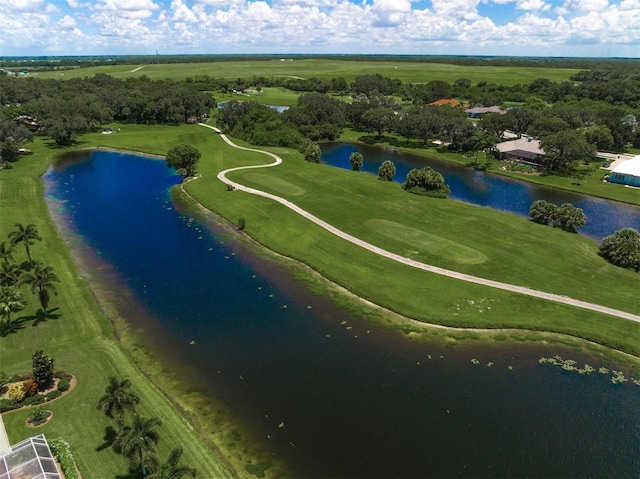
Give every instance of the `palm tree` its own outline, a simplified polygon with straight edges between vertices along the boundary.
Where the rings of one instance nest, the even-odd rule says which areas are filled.
[[[26,305],[26,304],[23,298],[23,293],[15,286],[2,286],[0,289],[0,316],[6,318],[6,324],[11,325],[11,313],[21,311]]]
[[[150,479],[181,479],[186,476],[196,477],[197,471],[194,467],[179,464],[183,451],[181,447],[177,447],[171,451],[167,460],[164,464],[159,464],[156,459],[151,459],[151,464],[149,468],[150,472],[147,478]]]
[[[24,243],[29,263],[31,264],[32,260],[30,254],[30,246],[34,245],[36,240],[41,241],[42,238],[39,235],[36,227],[34,224],[30,224],[25,227],[20,223],[16,223],[15,225],[17,229],[9,233],[9,237],[13,246],[21,242]]]
[[[159,440],[159,436],[157,429],[161,424],[161,420],[158,418],[145,419],[137,414],[133,416],[133,424],[124,428],[118,435],[115,440],[114,445],[118,451],[130,460],[132,470],[139,464],[140,465],[143,479],[146,476],[145,455],[155,450],[155,447]]]
[[[137,394],[130,390],[132,385],[131,381],[127,378],[120,381],[114,376],[110,376],[108,384],[105,389],[105,394],[98,400],[97,409],[103,410],[106,416],[115,420],[118,425],[121,434],[124,427],[124,414],[128,411],[133,412],[140,401],[140,397]]]
[[[0,286],[17,286],[20,282],[22,277],[23,271],[17,264],[12,264],[2,263],[0,270]]]
[[[4,240],[0,244],[0,258],[4,263],[4,264],[8,266],[10,262],[14,262],[15,260],[13,256],[14,248],[11,244],[7,246]]]
[[[19,282],[31,286],[31,292],[37,295],[45,315],[47,315],[47,307],[51,298],[48,293],[52,293],[58,297],[58,291],[53,283],[59,283],[60,279],[53,271],[53,267],[49,266],[41,267],[39,263],[36,263],[32,273],[26,273]]]

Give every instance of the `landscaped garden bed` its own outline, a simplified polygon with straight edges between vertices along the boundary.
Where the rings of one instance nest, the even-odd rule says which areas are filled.
[[[40,390],[31,373],[16,375],[9,378],[0,386],[0,413],[2,413],[27,407],[36,406],[50,402],[66,394],[74,388],[76,383],[75,377],[71,374],[65,371],[55,371],[52,384],[44,390]]]

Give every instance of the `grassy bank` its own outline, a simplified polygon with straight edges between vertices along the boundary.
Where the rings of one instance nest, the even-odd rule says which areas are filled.
[[[358,61],[334,59],[298,59],[291,61],[259,60],[241,61],[223,61],[206,63],[126,65],[102,66],[36,73],[37,77],[46,78],[65,79],[90,76],[100,73],[107,74],[117,78],[125,78],[146,76],[151,79],[182,79],[203,75],[234,80],[238,78],[251,79],[255,77],[277,78],[284,77],[316,78],[326,80],[342,76],[349,82],[353,81],[357,75],[378,74],[408,83],[426,83],[439,80],[451,83],[460,78],[469,78],[474,84],[479,82],[498,83],[507,86],[519,84],[527,84],[538,78],[546,78],[555,82],[568,81],[571,75],[578,73],[579,69],[539,67],[466,66],[436,63],[385,61]]]
[[[47,141],[38,138],[30,147],[35,154],[20,159],[11,170],[0,171],[0,237],[5,238],[16,222],[35,224],[43,240],[32,247],[33,258],[53,267],[60,278],[59,295],[52,298],[53,316],[45,321],[36,321],[37,300],[25,290],[28,307],[14,316],[19,325],[15,331],[0,338],[0,370],[8,374],[31,371],[31,356],[36,349],[42,349],[55,359],[55,366],[75,374],[79,383],[72,393],[46,406],[54,412],[54,419],[48,424],[36,430],[27,427],[25,422],[31,411],[27,410],[3,414],[10,441],[14,443],[33,434],[44,433],[48,438],[63,437],[69,441],[84,478],[126,477],[127,463],[121,456],[114,453],[107,440],[107,429],[114,426],[96,406],[110,375],[129,377],[141,399],[139,410],[142,415],[161,417],[163,424],[160,430],[159,456],[163,461],[173,447],[182,446],[185,450],[183,460],[199,470],[199,477],[232,477],[209,444],[192,429],[175,407],[140,370],[129,355],[115,339],[113,326],[97,305],[67,247],[50,218],[43,197],[43,184],[39,177],[59,150],[47,146]],[[23,249],[17,248],[17,260],[27,259]],[[126,329],[119,329],[122,334],[127,335]]]
[[[286,160],[280,168],[236,173],[234,179],[287,198],[346,231],[395,252],[444,267],[571,296],[638,313],[637,291],[640,284],[639,275],[611,266],[596,255],[596,244],[585,238],[537,225],[507,214],[450,201],[411,196],[393,184],[380,182],[371,176],[304,162],[297,152],[271,148]],[[142,414],[163,417],[160,457],[177,445],[185,446],[185,459],[200,471],[198,477],[228,477],[208,440],[217,440],[214,410],[198,392],[179,390],[165,373],[162,358],[147,353],[119,318],[113,316],[127,350],[114,340],[113,328],[87,288],[67,248],[48,216],[39,177],[58,150],[40,139],[31,147],[35,155],[21,158],[13,170],[0,172],[1,234],[4,238],[15,222],[35,223],[45,240],[34,247],[34,257],[53,266],[62,279],[61,294],[51,302],[61,317],[34,325],[35,301],[24,311],[23,328],[6,337],[0,337],[0,370],[8,373],[29,371],[32,351],[41,348],[56,359],[56,365],[78,376],[78,388],[51,406],[55,419],[41,430],[49,437],[63,436],[70,441],[85,477],[113,477],[126,471],[126,463],[104,445],[106,428],[112,424],[94,407],[110,373],[129,377],[142,397]],[[560,332],[588,339],[640,356],[640,325],[607,316],[428,274],[386,260],[340,240],[269,200],[234,191],[230,193],[214,176],[223,168],[271,162],[266,156],[228,148],[214,132],[196,125],[158,126],[120,125],[120,132],[110,135],[85,135],[77,146],[86,148],[100,146],[162,155],[177,143],[190,143],[204,153],[199,168],[202,178],[188,183],[185,189],[198,201],[234,223],[241,217],[246,218],[246,232],[267,247],[303,262],[341,286],[384,307],[420,321],[465,327],[530,329]],[[34,433],[23,424],[28,412],[15,412],[4,416],[12,443]],[[363,314],[376,322],[381,319],[352,298],[336,300],[356,314]],[[173,405],[160,393],[156,384],[174,398]],[[178,410],[194,420],[192,430]]]

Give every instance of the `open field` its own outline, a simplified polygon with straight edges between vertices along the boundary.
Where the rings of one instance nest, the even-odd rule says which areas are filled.
[[[151,79],[174,79],[178,80],[202,75],[233,80],[240,78],[250,79],[261,76],[269,79],[283,77],[317,78],[327,80],[337,77],[343,77],[350,83],[358,75],[381,73],[383,76],[409,83],[426,83],[436,80],[446,81],[451,83],[460,78],[468,78],[474,83],[482,82],[497,83],[508,86],[519,84],[527,84],[538,78],[545,78],[557,82],[565,81],[580,70],[575,69],[540,67],[464,66],[435,63],[380,61],[381,62],[317,59],[286,61],[269,60],[261,61],[224,61],[207,63],[126,65],[102,66],[36,73],[37,77],[63,79],[90,76],[101,73],[120,78],[147,76]]]
[[[402,191],[398,185],[380,182],[372,176],[304,162],[298,152],[271,148],[286,160],[281,167],[255,172],[238,172],[233,179],[287,198],[346,231],[392,251],[447,268],[519,284],[639,313],[640,275],[612,266],[597,256],[597,244],[585,238],[535,224],[512,215],[463,204],[414,196]],[[1,237],[5,237],[15,222],[34,222],[45,240],[33,248],[33,257],[53,266],[62,279],[61,292],[51,303],[61,317],[37,324],[25,317],[22,329],[0,339],[0,370],[9,373],[29,371],[32,351],[41,348],[56,359],[56,367],[75,373],[79,382],[74,392],[51,405],[55,420],[40,430],[51,438],[61,436],[69,440],[85,478],[113,477],[126,471],[126,463],[108,447],[101,448],[109,421],[94,407],[110,373],[129,377],[142,397],[141,413],[162,417],[160,457],[180,443],[185,447],[185,459],[200,471],[198,477],[228,477],[206,439],[221,442],[224,432],[203,418],[216,412],[196,394],[176,392],[174,378],[167,376],[160,358],[151,356],[119,318],[114,317],[125,350],[115,340],[112,326],[96,305],[67,248],[49,218],[38,177],[59,150],[38,138],[31,148],[35,155],[21,158],[13,170],[0,172]],[[83,135],[78,147],[102,146],[161,155],[177,143],[190,143],[204,153],[199,168],[202,178],[188,183],[186,188],[198,201],[235,223],[240,217],[246,218],[246,232],[269,248],[303,262],[340,285],[376,303],[420,321],[466,327],[493,328],[520,328],[560,332],[589,339],[640,356],[640,325],[599,314],[416,271],[350,245],[269,200],[227,190],[214,176],[224,168],[270,162],[267,156],[230,149],[212,131],[196,125],[163,126],[119,125],[120,133]],[[34,433],[24,425],[28,411],[3,415],[12,443]],[[370,314],[368,309],[350,299],[337,299],[357,314]],[[176,403],[196,428],[192,430],[175,408]],[[25,315],[35,315],[35,301],[31,300]],[[155,386],[167,392],[175,404],[169,402]]]

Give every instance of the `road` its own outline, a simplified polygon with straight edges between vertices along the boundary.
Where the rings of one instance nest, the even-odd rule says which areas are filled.
[[[273,153],[262,150],[238,146],[230,140],[216,127],[200,123],[200,125],[216,131],[225,142],[232,147],[242,150],[261,153],[269,156],[275,160],[268,164],[238,167],[221,171],[217,176],[221,181],[241,191],[271,199],[285,206],[328,231],[341,238],[381,256],[418,269],[460,280],[556,302],[613,316],[633,321],[640,322],[640,316],[631,313],[584,301],[564,296],[483,278],[454,271],[423,263],[395,254],[351,235],[337,228],[315,216],[291,202],[278,196],[263,191],[248,187],[228,179],[226,175],[234,171],[274,167],[281,164],[283,160]]]

